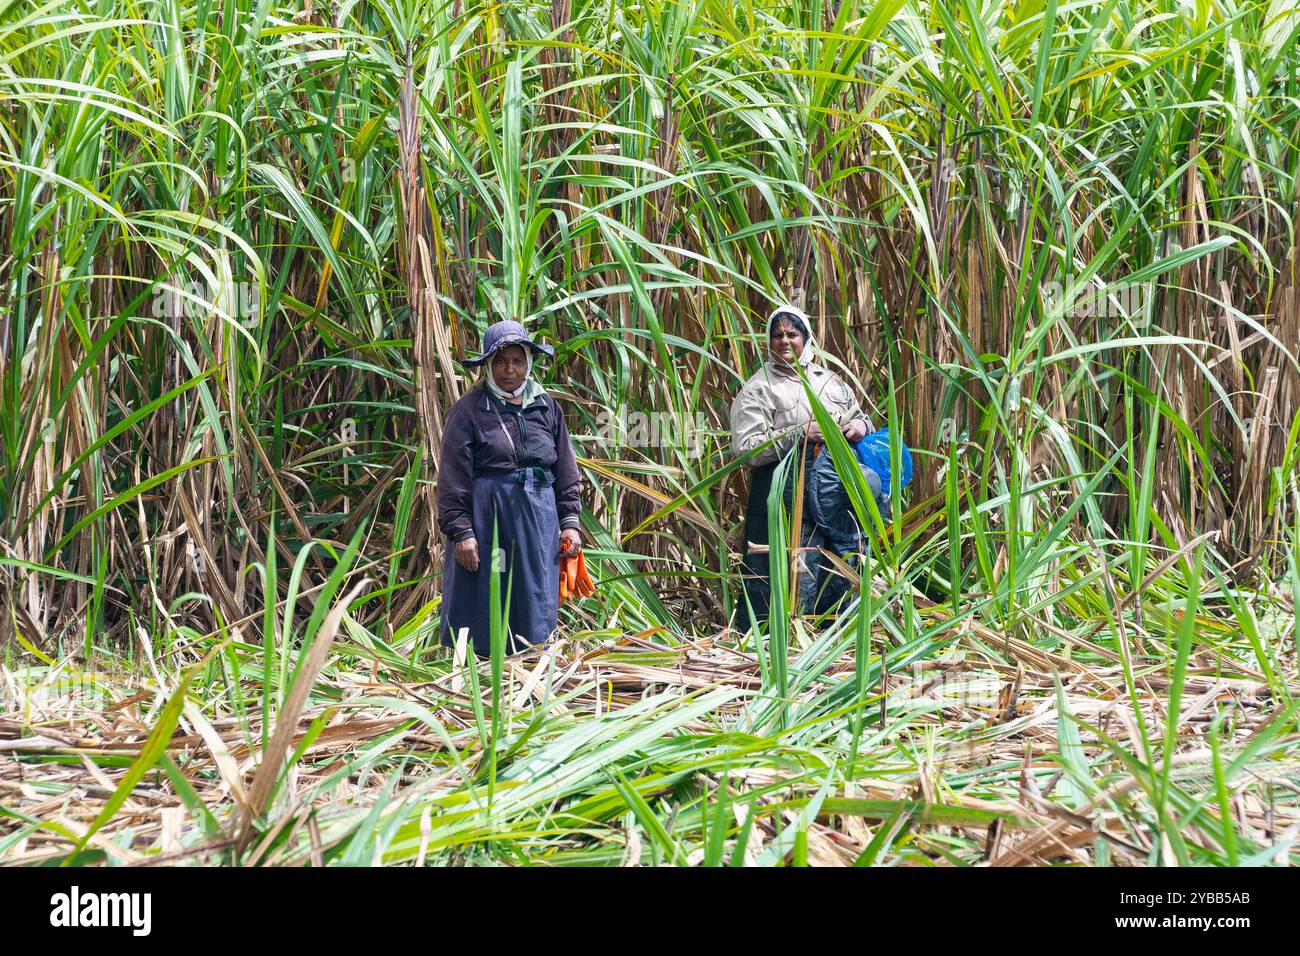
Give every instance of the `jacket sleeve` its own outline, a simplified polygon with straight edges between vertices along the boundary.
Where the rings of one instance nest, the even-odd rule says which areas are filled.
[[[440,450],[436,494],[439,527],[443,533],[455,543],[474,536],[471,513],[473,440],[470,417],[463,406],[454,407],[446,420]]]
[[[555,434],[556,463],[554,469],[557,513],[561,530],[580,528],[580,516],[582,507],[580,494],[581,478],[562,407],[552,399],[556,419]]]
[[[744,386],[733,402],[731,412],[732,448],[739,455],[746,454],[778,433],[773,430],[767,390],[759,383],[751,381]],[[780,460],[803,435],[804,426],[793,426],[780,433],[775,443],[751,459],[751,466],[763,465]]]

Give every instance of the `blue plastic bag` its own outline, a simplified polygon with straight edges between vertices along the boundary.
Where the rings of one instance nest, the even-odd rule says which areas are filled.
[[[890,433],[887,427],[865,436],[854,445],[855,454],[861,463],[874,471],[880,476],[883,493],[889,495],[891,487],[891,464]],[[900,461],[901,471],[899,485],[900,489],[906,488],[912,480],[913,466],[910,450],[900,441]]]

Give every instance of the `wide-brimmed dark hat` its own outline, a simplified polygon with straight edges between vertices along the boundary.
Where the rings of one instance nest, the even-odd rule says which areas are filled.
[[[526,346],[532,350],[534,355],[543,354],[549,357],[554,357],[554,349],[549,345],[531,340],[522,324],[514,320],[502,320],[488,327],[484,334],[482,352],[475,356],[465,358],[461,364],[466,367],[479,366],[489,359],[494,352],[505,346],[517,344]]]

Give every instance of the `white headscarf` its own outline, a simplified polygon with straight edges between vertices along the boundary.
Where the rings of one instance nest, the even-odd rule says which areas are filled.
[[[769,316],[767,328],[767,337],[770,343],[772,329],[781,316],[788,316],[798,319],[806,331],[804,344],[797,358],[798,364],[806,367],[812,362],[814,349],[811,323],[806,313],[797,307],[789,304],[784,304],[775,309]],[[789,369],[790,364],[772,355],[771,361],[778,367]]]
[[[525,374],[518,387],[512,391],[507,391],[498,386],[494,379],[492,372],[492,361],[491,357],[484,363],[486,370],[486,383],[489,390],[496,396],[504,401],[522,396],[530,378],[533,361],[532,349],[523,344],[526,360],[526,369]]]

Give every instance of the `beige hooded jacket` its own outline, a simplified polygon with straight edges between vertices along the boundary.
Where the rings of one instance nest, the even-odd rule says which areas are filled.
[[[731,412],[732,447],[737,454],[745,454],[774,436],[780,436],[776,442],[751,460],[751,468],[779,460],[803,437],[804,429],[813,418],[813,411],[798,372],[784,362],[771,358],[747,381],[733,402]],[[858,418],[870,432],[870,423],[849,386],[835,373],[812,362],[813,348],[810,322],[802,311],[786,304],[773,312],[768,321],[768,338],[773,324],[781,314],[794,314],[809,330],[809,335],[798,358],[812,389],[841,427]]]

